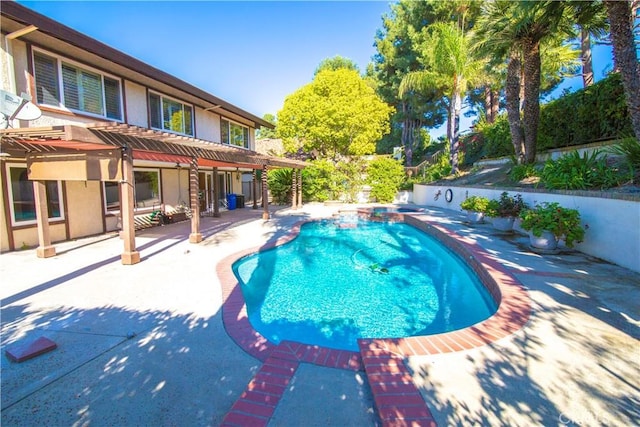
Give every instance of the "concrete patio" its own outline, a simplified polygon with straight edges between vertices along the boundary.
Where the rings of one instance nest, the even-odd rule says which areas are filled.
[[[279,209],[265,222],[261,210],[243,209],[222,213],[221,218],[201,218],[203,243],[189,244],[189,222],[143,230],[135,239],[143,262],[128,267],[120,264],[122,243],[116,234],[57,244],[57,256],[39,260],[32,249],[0,255],[2,426],[61,425],[143,425],[218,426],[263,364],[245,352],[227,334],[222,318],[222,289],[215,270],[218,262],[233,253],[286,236],[291,226],[302,219],[329,216],[334,208],[307,204],[302,210]],[[640,275],[576,252],[542,256],[529,252],[524,235],[500,235],[488,225],[469,227],[457,212],[427,209],[424,215],[463,236],[474,240],[525,284],[534,308],[529,322],[518,332],[491,344],[459,352],[407,357],[404,361],[438,425],[594,425],[640,425]],[[341,370],[300,363],[268,423],[272,426],[369,426],[382,424],[364,371]],[[57,342],[58,349],[22,363],[9,362],[4,350],[42,336]],[[410,418],[392,425],[412,425]]]

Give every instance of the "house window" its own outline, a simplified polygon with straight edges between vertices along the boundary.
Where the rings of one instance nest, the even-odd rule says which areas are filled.
[[[27,168],[23,165],[8,165],[11,186],[10,197],[13,224],[18,225],[25,223],[35,222],[36,218],[36,212],[33,182],[28,179]],[[61,186],[58,181],[45,181],[47,207],[49,219],[62,219],[61,198],[60,190]]]
[[[122,109],[121,86],[119,80],[92,70],[80,67],[70,62],[36,51],[34,55],[34,69],[37,103],[44,105],[50,105],[56,107],[64,107],[70,110],[77,111],[116,120],[122,120]]]
[[[221,142],[225,144],[233,145],[245,148],[249,148],[249,128],[236,123],[234,123],[224,119],[221,119]]]
[[[105,204],[107,212],[120,210],[120,186],[118,182],[113,182],[109,181],[104,183]]]
[[[134,177],[135,185],[134,190],[135,204],[136,208],[149,208],[158,207],[160,204],[160,187],[159,170],[134,170]]]
[[[149,103],[151,127],[155,129],[164,130],[178,133],[193,136],[193,111],[191,106],[182,103],[155,93],[149,93]]]
[[[149,208],[159,208],[161,203],[160,196],[160,175],[158,170],[152,169],[134,170],[134,192],[135,210]],[[105,194],[105,204],[107,212],[120,211],[120,187],[118,182],[104,182]]]

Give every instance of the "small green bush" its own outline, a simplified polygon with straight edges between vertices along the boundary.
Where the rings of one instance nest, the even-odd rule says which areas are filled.
[[[502,192],[499,199],[493,199],[489,201],[486,211],[487,215],[491,217],[501,217],[505,218],[510,217],[518,217],[521,211],[527,208],[527,204],[523,200],[521,195],[517,193],[514,197],[509,196],[507,192]]]
[[[267,181],[271,195],[275,204],[281,205],[289,203],[291,201],[292,193],[292,169],[273,169],[268,171],[267,176]]]
[[[546,202],[536,206],[532,209],[526,209],[521,212],[520,217],[522,220],[521,226],[523,230],[531,231],[535,236],[540,237],[543,231],[548,231],[554,234],[558,238],[564,238],[567,247],[573,247],[574,242],[580,242],[584,239],[585,230],[582,226],[580,220],[580,215],[577,210],[565,208],[556,203],[548,203]]]
[[[302,171],[302,177],[303,183],[302,187],[303,193],[303,200],[308,201],[317,201],[322,202],[333,199],[338,190],[337,184],[335,180],[336,174],[336,168],[333,163],[325,159],[319,159],[309,162],[308,166]]]
[[[619,181],[619,176],[616,169],[608,165],[606,156],[601,156],[600,151],[596,150],[591,154],[586,153],[582,156],[576,151],[566,154],[556,160],[548,160],[545,164],[540,176],[540,182],[546,189],[570,189],[574,190],[595,189],[605,189],[613,187],[617,185]]]
[[[470,196],[462,202],[461,201],[460,206],[463,210],[477,212],[486,212],[489,205],[489,199],[485,197],[479,196]]]
[[[449,160],[449,150],[444,150],[439,156],[435,162],[424,169],[421,181],[424,183],[428,183],[436,181],[445,177],[451,174],[452,169]]]
[[[626,137],[620,140],[617,144],[610,148],[611,153],[624,156],[629,166],[630,174],[632,180],[640,178],[640,142],[635,137]]]
[[[515,182],[522,181],[524,179],[534,177],[538,177],[540,172],[533,164],[516,164],[514,159],[514,164],[509,174],[510,179]]]
[[[385,203],[392,202],[404,179],[405,175],[404,168],[401,163],[390,157],[380,156],[370,162],[367,168],[367,182],[371,187],[371,196],[375,198],[378,202]]]

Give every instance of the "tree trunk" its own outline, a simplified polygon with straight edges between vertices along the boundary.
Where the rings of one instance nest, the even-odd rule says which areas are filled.
[[[590,35],[589,31],[582,27],[581,32],[581,54],[583,77],[583,87],[585,88],[593,84],[594,82],[592,63],[592,59],[591,44]]]
[[[407,131],[407,139],[405,147],[405,156],[406,166],[412,166],[413,164],[412,157],[413,159],[414,137],[413,121],[407,118],[404,122],[404,126],[406,127]]]
[[[403,116],[402,131],[401,138],[401,142],[405,152],[405,166],[412,166],[413,149],[412,138],[411,125],[411,121],[408,117],[408,110],[407,103],[403,101],[401,105]]]
[[[507,116],[516,159],[519,164],[523,163],[524,140],[520,114],[520,72],[521,68],[520,53],[515,51],[511,53],[507,69],[507,74],[505,87]]]
[[[499,91],[492,88],[491,93],[491,109],[492,123],[496,121],[498,114],[500,105],[500,98]]]
[[[458,151],[459,143],[458,139],[460,106],[461,102],[458,84],[457,77],[454,78],[453,88],[449,107],[447,129],[447,138],[449,139],[450,147],[450,164],[452,169],[451,173],[454,174],[458,172]]]
[[[490,86],[486,85],[485,87],[484,85],[484,104],[486,121],[490,124],[494,122],[494,119],[492,115],[492,92]]]
[[[529,40],[525,40],[523,44],[524,60],[525,94],[523,113],[524,144],[525,148],[524,157],[524,163],[534,163],[536,155],[537,133],[540,109],[539,100],[539,96],[541,77],[541,69],[540,42]]]
[[[631,1],[619,1],[605,0],[605,4],[610,24],[610,31],[613,47],[613,52],[614,64],[620,71],[626,96],[626,100],[632,123],[633,130],[636,138],[640,141],[640,66],[635,48],[632,24]]]

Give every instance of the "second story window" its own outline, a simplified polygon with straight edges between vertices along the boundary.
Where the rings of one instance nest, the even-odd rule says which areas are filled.
[[[193,136],[193,111],[191,106],[155,93],[149,92],[150,123],[152,128],[162,130]]]
[[[221,143],[228,144],[246,148],[249,148],[249,128],[236,123],[234,123],[224,119],[221,119]]]
[[[87,69],[59,58],[36,51],[34,55],[34,71],[37,102],[42,105],[48,105],[56,107],[63,107],[71,110],[116,120],[122,120],[121,84],[119,80],[92,70]]]

